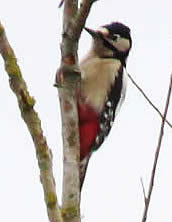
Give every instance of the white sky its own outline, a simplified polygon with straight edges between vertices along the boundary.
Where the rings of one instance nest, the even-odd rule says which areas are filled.
[[[160,128],[160,119],[158,115],[147,103],[135,87],[129,81],[126,99],[121,111],[117,118],[109,137],[99,151],[92,156],[82,194],[82,210],[83,222],[97,222],[114,221],[121,222],[128,221],[135,222],[141,221],[144,203],[140,177],[142,177],[147,191],[149,178]],[[0,7],[0,19],[5,27],[10,42],[14,49],[25,80],[26,80],[30,92],[35,98],[37,102],[35,107],[39,114],[48,143],[54,154],[54,171],[56,180],[58,195],[61,191],[62,173],[62,166],[61,162],[62,155],[60,114],[58,100],[57,91],[53,86],[55,73],[60,61],[60,55],[59,44],[60,40],[62,11],[57,8],[59,1],[49,1],[33,0],[27,1],[17,0],[13,1],[7,0],[1,0]],[[94,28],[115,20],[123,22],[131,28],[133,40],[133,48],[128,61],[127,67],[128,71],[145,91],[154,103],[163,111],[170,75],[172,71],[172,15],[171,10],[172,4],[170,0],[158,1],[152,0],[138,1],[134,0],[128,1],[99,0],[94,5],[87,21],[87,27]],[[39,172],[33,144],[27,129],[20,115],[15,97],[9,88],[7,75],[3,67],[3,61],[0,57],[0,121],[1,125],[0,130],[1,147],[0,164],[0,220],[6,222],[16,221],[21,222],[39,221],[48,222],[45,205],[43,199],[43,193],[39,178]],[[148,216],[147,222],[172,222],[172,216],[172,129],[166,126],[156,177],[156,181]],[[85,54],[90,45],[90,36],[84,32],[80,44],[80,56]],[[172,123],[172,107],[169,106],[168,118]]]

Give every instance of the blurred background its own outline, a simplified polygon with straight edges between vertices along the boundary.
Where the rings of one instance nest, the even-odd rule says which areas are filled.
[[[115,221],[119,222],[130,221],[135,222],[141,221],[144,205],[144,200],[140,178],[142,178],[147,192],[156,147],[160,130],[161,118],[146,101],[129,79],[126,99],[108,138],[102,146],[100,150],[93,155],[90,161],[82,194],[81,213],[83,222],[96,222]],[[35,107],[42,121],[42,126],[49,145],[53,153],[53,163],[59,202],[61,201],[62,177],[62,149],[60,113],[57,89],[53,85],[56,71],[60,63],[60,49],[62,18],[63,9],[58,9],[59,1],[41,1],[3,0],[0,4],[0,19],[5,28],[10,43],[14,50],[24,78],[31,94],[36,100]],[[86,24],[87,28],[95,28],[113,21],[118,21],[122,22],[130,27],[133,41],[133,46],[127,62],[127,70],[156,106],[163,112],[172,68],[172,23],[171,0],[158,1],[152,0],[139,1],[133,0],[129,1],[99,0],[93,6]],[[10,89],[2,58],[0,57],[0,137],[1,141],[0,170],[0,215],[1,221],[9,222],[13,221],[24,222],[37,221],[48,222],[42,187],[40,183],[38,167],[33,143],[26,126],[21,118],[16,99]],[[172,216],[172,129],[166,125],[156,176],[155,184],[149,211],[147,222],[172,222]],[[81,59],[90,47],[91,37],[83,30],[80,42],[79,53]],[[172,107],[169,106],[168,119],[172,122]]]

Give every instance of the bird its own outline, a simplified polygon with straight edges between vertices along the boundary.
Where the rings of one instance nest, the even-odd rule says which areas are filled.
[[[112,23],[101,26],[96,30],[88,28],[83,28],[92,36],[92,43],[91,48],[79,64],[81,75],[81,83],[77,91],[77,103],[79,122],[80,148],[80,191],[82,188],[85,177],[88,164],[91,157],[94,151],[98,150],[108,135],[113,125],[116,116],[120,109],[125,97],[127,84],[126,62],[132,45],[132,41],[129,27],[119,22],[112,22]]]

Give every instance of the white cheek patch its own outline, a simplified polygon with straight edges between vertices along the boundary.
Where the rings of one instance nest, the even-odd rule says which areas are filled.
[[[116,42],[115,41],[113,45],[120,51],[123,52],[127,51],[130,47],[130,41],[128,39],[124,38],[119,38]]]

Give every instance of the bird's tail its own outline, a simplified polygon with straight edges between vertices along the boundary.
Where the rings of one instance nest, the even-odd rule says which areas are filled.
[[[80,191],[81,191],[84,181],[85,178],[88,165],[88,164],[91,154],[90,154],[88,155],[84,158],[84,159],[80,161]]]

